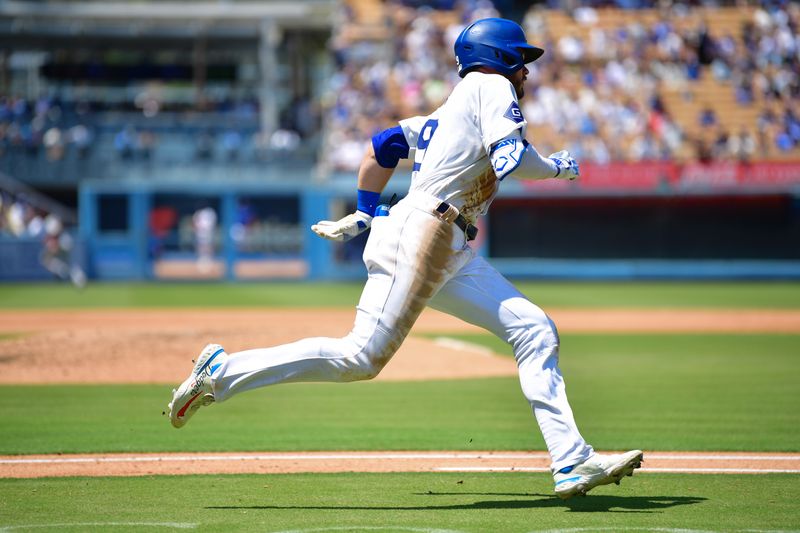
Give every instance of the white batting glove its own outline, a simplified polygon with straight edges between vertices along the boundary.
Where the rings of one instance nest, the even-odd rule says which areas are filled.
[[[548,156],[555,164],[557,168],[557,172],[554,177],[563,179],[574,180],[579,176],[579,165],[576,160],[572,158],[567,150],[562,150]]]
[[[357,211],[337,221],[331,221],[323,220],[311,226],[311,229],[319,236],[329,240],[338,241],[347,241],[358,235],[370,227],[372,218],[371,216],[361,211]]]

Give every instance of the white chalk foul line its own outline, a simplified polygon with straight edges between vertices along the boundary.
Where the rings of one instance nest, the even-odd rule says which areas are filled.
[[[550,472],[550,469],[545,467],[527,467],[505,466],[490,467],[476,466],[457,466],[453,467],[441,467],[435,468],[436,471],[447,472]]]
[[[800,455],[757,455],[715,454],[708,455],[695,453],[696,454],[682,454],[678,455],[672,454],[657,454],[659,453],[648,454],[645,452],[646,458],[662,460],[708,460],[712,461],[735,460],[758,461],[795,461],[800,460]]]
[[[679,473],[749,473],[756,474],[777,473],[800,474],[800,469],[762,469],[740,468],[658,468],[643,467],[637,471],[645,473],[650,472]],[[550,468],[534,467],[498,466],[500,467],[467,466],[457,467],[437,467],[435,471],[451,472],[550,472]]]
[[[683,468],[677,467],[673,468],[669,467],[664,468],[652,467],[643,467],[640,471],[647,472],[663,472],[686,473],[783,473],[796,474],[800,473],[800,469],[765,469],[743,468],[706,468],[702,467],[696,468]]]
[[[172,455],[155,455],[116,457],[112,456],[82,457],[64,457],[0,459],[0,464],[49,464],[154,462],[219,461],[299,461],[308,460],[312,461],[321,460],[382,460],[455,459],[462,460],[491,458],[496,459],[548,459],[548,455],[544,453],[536,454],[479,454],[457,453],[385,453],[363,454],[311,454],[290,455],[282,454],[205,455],[188,456]]]
[[[550,459],[546,452],[518,453],[480,453],[400,452],[348,453],[273,454],[200,455],[147,455],[113,456],[71,457],[67,456],[27,458],[10,458],[0,459],[0,464],[58,464],[81,463],[126,463],[149,462],[234,461],[295,461],[370,460],[388,461],[395,460],[472,460],[479,459],[512,460]],[[759,456],[723,454],[689,454],[685,455],[649,454],[645,453],[646,459],[670,460],[678,461],[687,460],[724,461],[729,460],[764,461],[800,461],[800,454]]]
[[[219,455],[158,455],[154,454],[121,456],[109,455],[74,457],[69,456],[47,457],[17,457],[0,459],[0,465],[67,464],[139,463],[224,462],[238,461],[249,462],[278,462],[285,461],[300,462],[358,460],[387,461],[418,460],[463,461],[486,460],[501,460],[512,461],[539,460],[550,461],[546,452],[511,453],[425,452],[352,452],[334,453],[328,452],[303,454],[259,453]],[[800,454],[782,455],[710,454],[691,452],[685,455],[658,453],[646,454],[646,458],[664,461],[698,460],[707,461],[800,461]],[[645,467],[642,472],[700,473],[737,473],[760,474],[776,473],[799,474],[800,469],[790,468],[717,468],[709,466],[697,467]],[[436,467],[433,471],[452,472],[550,472],[545,466],[483,466],[466,465]]]

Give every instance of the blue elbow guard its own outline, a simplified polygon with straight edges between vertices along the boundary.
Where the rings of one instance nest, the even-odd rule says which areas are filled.
[[[372,143],[377,162],[382,168],[395,168],[400,160],[408,158],[410,148],[406,140],[401,127],[397,126],[385,130],[372,137]]]

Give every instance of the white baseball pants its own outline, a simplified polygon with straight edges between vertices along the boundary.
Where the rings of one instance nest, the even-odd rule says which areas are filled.
[[[551,456],[553,471],[584,461],[594,452],[579,433],[568,401],[558,363],[559,340],[555,325],[540,308],[531,302],[497,271],[467,245],[463,231],[434,214],[438,200],[420,193],[412,193],[393,207],[389,216],[374,218],[363,258],[368,270],[368,278],[358,305],[354,326],[344,338],[309,338],[285,345],[233,353],[212,378],[215,400],[220,402],[247,390],[280,383],[321,381],[340,382],[370,379],[376,376],[398,349],[426,305],[442,311],[484,328],[509,343],[513,348],[523,393],[532,407]]]

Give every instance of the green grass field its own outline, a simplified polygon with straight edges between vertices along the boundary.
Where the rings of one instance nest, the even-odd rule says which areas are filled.
[[[546,473],[480,473],[242,475],[16,479],[0,479],[0,531],[164,531],[174,529],[206,531],[417,531],[433,532],[632,531],[797,531],[800,527],[800,509],[795,496],[800,474],[745,475],[639,474],[619,487],[601,487],[585,498],[563,502],[552,496],[552,479]],[[291,384],[264,389],[202,411],[186,429],[175,431],[161,414],[171,394],[169,385],[3,386],[0,390],[0,454],[107,452],[363,450],[542,450],[544,444],[514,377],[452,381],[336,384]],[[562,334],[561,365],[578,422],[586,438],[599,449],[747,451],[800,451],[800,331],[790,334]],[[215,306],[224,307],[354,305],[361,287],[356,285],[221,285],[183,284],[145,285],[95,285],[82,292],[56,285],[0,286],[0,309]],[[523,291],[544,307],[750,308],[800,309],[800,284],[782,283],[611,283],[522,284]],[[459,335],[460,340],[487,346],[501,354],[508,348],[489,335]]]
[[[205,283],[93,283],[81,292],[66,284],[0,284],[0,309],[170,307],[304,307],[310,305],[317,307],[341,306],[351,307],[357,303],[363,283],[290,283],[252,283],[215,284]],[[586,307],[705,308],[800,308],[800,283],[779,282],[552,282],[521,282],[516,285],[541,307]]]
[[[455,532],[614,531],[672,531],[678,533],[702,531],[786,531],[797,530],[796,475],[700,475],[650,474],[638,476],[618,487],[601,487],[585,498],[562,501],[552,495],[549,476],[516,473],[484,474],[427,473],[423,474],[324,474],[207,476],[12,480],[1,483],[0,516],[7,525],[78,524],[50,528],[59,531],[163,531],[185,529],[214,532],[254,531],[263,532],[309,531]]]

